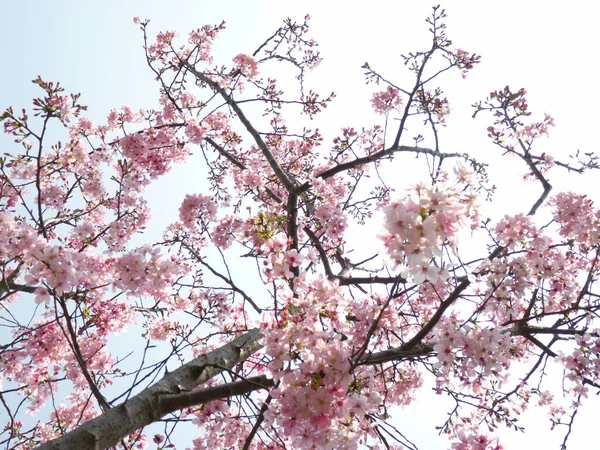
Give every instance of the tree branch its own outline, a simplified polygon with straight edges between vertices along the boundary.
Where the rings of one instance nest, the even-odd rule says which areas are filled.
[[[60,437],[38,447],[39,450],[94,450],[103,449],[116,445],[120,439],[178,409],[170,400],[170,396],[194,389],[198,386],[217,375],[225,369],[230,368],[245,360],[264,346],[264,337],[259,329],[253,329],[229,343],[209,353],[200,356],[172,372],[168,373],[159,381],[123,403]],[[204,395],[206,399],[213,399],[206,389]],[[243,384],[233,387],[242,393]],[[269,386],[266,380],[264,386]],[[255,383],[254,388],[258,389]]]
[[[170,412],[203,404],[216,400],[250,393],[257,390],[270,388],[275,385],[274,381],[265,375],[262,375],[238,381],[214,386],[201,390],[161,396],[160,401],[161,408]]]
[[[188,69],[197,79],[205,83],[221,96],[225,101],[234,111],[246,129],[252,136],[265,157],[267,161],[278,178],[287,190],[291,192],[295,186],[294,182],[291,180],[281,167],[259,133],[254,127],[238,105],[228,93],[216,82],[212,80],[202,73],[198,71],[187,61],[183,61],[182,65]]]
[[[372,163],[398,152],[411,152],[419,154],[427,154],[441,158],[456,157],[466,157],[466,155],[461,153],[445,153],[430,149],[418,147],[393,145],[393,146],[375,153],[362,157],[337,165],[318,174],[317,177],[324,179],[326,179],[340,172],[355,168],[365,164]]]

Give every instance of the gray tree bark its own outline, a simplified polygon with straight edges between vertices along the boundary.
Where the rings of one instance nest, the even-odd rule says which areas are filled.
[[[116,445],[122,439],[137,430],[160,419],[170,412],[220,398],[247,393],[262,388],[273,387],[272,381],[265,377],[257,377],[221,386],[216,386],[200,391],[191,391],[221,372],[243,361],[264,346],[264,337],[259,329],[253,329],[229,343],[209,353],[198,357],[174,371],[166,374],[162,379],[126,401],[60,437],[39,446],[38,450],[100,450]]]

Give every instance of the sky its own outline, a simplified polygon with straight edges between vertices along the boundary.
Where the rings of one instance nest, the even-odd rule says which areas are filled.
[[[372,0],[368,2],[314,1],[185,1],[161,2],[152,0],[85,2],[58,0],[50,2],[34,1],[4,2],[0,11],[0,28],[3,42],[0,46],[0,110],[7,106],[30,107],[31,98],[38,93],[29,81],[40,75],[47,80],[58,80],[70,92],[81,92],[90,117],[100,124],[110,109],[130,104],[134,109],[156,107],[158,86],[145,63],[140,30],[132,22],[134,15],[150,19],[150,33],[172,29],[184,36],[192,29],[226,20],[227,28],[215,46],[217,59],[227,63],[238,53],[250,53],[289,16],[300,20],[305,14],[311,14],[311,34],[319,43],[324,62],[309,80],[325,92],[336,91],[337,99],[319,120],[319,127],[332,133],[342,126],[372,126],[373,117],[368,109],[373,86],[365,86],[361,65],[365,62],[392,77],[404,77],[400,55],[428,44],[427,26],[424,21],[434,3]],[[557,127],[551,130],[551,138],[544,142],[548,152],[562,158],[576,150],[597,151],[597,108],[600,103],[600,92],[597,85],[597,21],[600,5],[587,1],[507,1],[497,2],[452,0],[441,3],[448,13],[447,32],[457,47],[482,55],[482,62],[465,80],[453,75],[444,80],[453,113],[441,135],[445,152],[466,151],[490,163],[490,176],[499,187],[496,206],[488,213],[497,217],[524,210],[522,200],[538,196],[529,186],[504,177],[506,167],[486,137],[487,119],[472,119],[470,105],[509,84],[514,90],[525,87],[531,110],[541,119],[546,112],[554,116]],[[171,175],[147,192],[155,217],[143,240],[151,239],[173,220],[183,194],[201,190],[204,182],[188,167],[175,167]],[[432,427],[444,421],[445,410],[436,398],[425,392],[398,420],[415,434],[409,437],[423,449],[447,449],[444,439],[434,439]],[[558,448],[563,436],[548,432],[549,424],[539,415],[524,423],[531,428],[527,435],[505,435],[506,448],[542,447]],[[583,190],[597,196],[598,186],[595,176],[567,177],[551,172],[551,181],[557,189]],[[584,408],[576,424],[570,448],[582,448],[593,431],[594,407]],[[8,151],[12,141],[1,136],[0,152]]]

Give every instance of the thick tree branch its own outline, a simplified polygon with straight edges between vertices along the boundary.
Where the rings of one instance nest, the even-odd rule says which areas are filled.
[[[402,345],[402,346],[371,354],[364,354],[361,359],[360,365],[375,365],[393,361],[397,361],[424,356],[433,356],[433,344],[429,343],[423,344],[422,342],[414,345],[409,349]]]
[[[21,292],[34,293],[38,286],[29,286],[16,283],[15,282],[21,272],[22,263],[20,263],[8,276],[4,276],[0,281],[0,298],[2,298],[5,293]]]
[[[14,283],[7,282],[3,279],[4,280],[0,280],[0,298],[6,293],[14,293],[19,292],[34,293],[38,286],[30,286]]]
[[[160,397],[160,404],[162,409],[167,410],[171,412],[186,408],[192,407],[212,401],[247,394],[262,389],[267,389],[275,386],[274,381],[265,375],[254,377],[234,382],[221,384],[197,391],[183,392],[179,394],[165,395]]]
[[[95,450],[104,449],[115,445],[124,437],[180,408],[174,404],[170,396],[193,390],[198,386],[217,375],[227,368],[231,368],[249,357],[264,346],[264,337],[259,329],[253,329],[229,343],[211,352],[196,358],[172,372],[168,373],[159,381],[123,403],[64,435],[40,446],[38,450]],[[242,393],[242,385],[236,385],[235,389]],[[215,399],[205,393],[205,398]],[[269,386],[266,380],[264,386]],[[259,388],[254,383],[252,387]]]

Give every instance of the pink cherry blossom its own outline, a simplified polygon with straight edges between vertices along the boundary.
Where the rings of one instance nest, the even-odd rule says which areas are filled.
[[[242,74],[251,79],[255,78],[258,74],[258,64],[254,58],[248,55],[243,54],[239,54],[232,59],[236,68],[241,71]]]
[[[192,195],[188,194],[184,199],[180,208],[179,209],[179,217],[183,224],[189,228],[193,227],[196,220],[199,220],[205,223],[211,222],[216,218],[217,206],[212,199],[201,194]]]
[[[378,93],[373,94],[371,102],[373,110],[380,114],[385,114],[389,113],[393,109],[398,108],[403,102],[402,98],[398,89],[389,86],[386,90]]]

